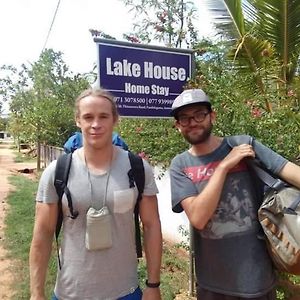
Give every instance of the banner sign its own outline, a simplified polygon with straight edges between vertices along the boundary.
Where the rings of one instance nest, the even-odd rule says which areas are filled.
[[[113,40],[94,39],[97,44],[98,56],[98,78],[100,86],[110,91],[115,95],[119,112],[121,116],[143,117],[169,117],[172,104],[177,95],[181,93],[186,82],[191,77],[193,65],[193,58],[191,50],[186,50],[127,43]]]

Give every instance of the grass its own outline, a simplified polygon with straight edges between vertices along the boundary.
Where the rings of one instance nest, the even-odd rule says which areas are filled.
[[[30,299],[29,286],[29,277],[28,256],[32,234],[34,219],[35,201],[34,201],[38,183],[27,178],[21,175],[17,175],[9,178],[11,184],[16,187],[15,191],[11,192],[8,198],[8,202],[10,206],[5,221],[6,226],[5,233],[5,246],[9,252],[9,258],[13,259],[13,272],[15,275],[13,289],[15,293],[13,300]],[[164,242],[164,247],[161,282],[162,299],[167,300],[172,300],[182,290],[188,290],[188,258],[183,251],[179,251],[178,247],[169,245]],[[46,287],[47,298],[49,299],[54,286],[56,271],[56,254],[54,250],[49,266]],[[141,259],[139,265],[139,277],[143,289],[146,276],[146,268],[144,259]]]
[[[14,260],[13,269],[13,274],[15,274],[13,290],[14,288],[15,295],[13,299],[17,300],[22,299],[30,299],[29,288],[29,276],[28,257],[32,235],[34,219],[35,201],[35,194],[37,187],[37,183],[20,175],[18,176],[11,176],[9,179],[11,184],[15,186],[16,190],[9,195],[8,200],[10,207],[5,219],[5,237],[6,235],[5,244],[6,247],[9,251],[9,258]],[[50,268],[49,276],[47,283],[48,297],[50,297],[50,291],[53,287],[54,277],[54,267]],[[50,266],[54,265],[54,258],[51,259]]]
[[[36,162],[36,157],[30,158],[27,154],[20,152],[16,150],[17,151],[14,151],[15,156],[14,158],[14,162],[18,163],[27,162]]]

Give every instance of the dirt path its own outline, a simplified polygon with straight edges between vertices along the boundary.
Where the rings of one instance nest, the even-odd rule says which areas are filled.
[[[8,181],[8,177],[12,174],[18,171],[26,168],[31,169],[35,168],[35,164],[31,163],[14,163],[14,152],[11,148],[12,144],[10,141],[5,141],[0,144],[0,288],[0,300],[12,299],[13,291],[11,285],[13,281],[13,274],[10,268],[14,261],[7,259],[7,251],[3,245],[5,237],[4,236],[4,221],[7,210],[8,211],[9,207],[6,199],[9,193],[13,188]]]

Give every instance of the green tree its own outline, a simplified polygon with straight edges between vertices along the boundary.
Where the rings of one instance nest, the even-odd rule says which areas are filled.
[[[134,33],[124,34],[124,38],[133,42],[139,42],[150,43],[153,41],[163,42],[167,46],[176,48],[185,47],[191,48],[193,44],[197,41],[198,37],[197,31],[194,25],[196,17],[196,10],[193,1],[179,0],[167,0],[163,1],[159,0],[122,0],[126,6],[130,7],[130,10],[135,12]]]
[[[171,119],[157,119],[135,118],[126,118],[121,119],[117,129],[119,133],[125,140],[129,147],[133,152],[138,153],[143,157],[149,160],[154,166],[159,164],[165,168],[169,165],[170,161],[175,155],[184,150],[187,149],[188,145],[182,138],[181,136],[174,126],[174,121]]]
[[[257,91],[264,96],[265,106],[267,111],[271,112],[274,105],[281,105],[280,101],[274,102],[271,96],[275,94],[280,97],[288,94],[289,90],[293,88],[293,82],[298,66],[300,50],[300,2],[293,0],[280,0],[276,1],[268,0],[255,0],[251,1],[243,0],[205,0],[209,5],[210,11],[215,15],[216,24],[222,35],[234,43],[229,56],[236,64],[240,73],[250,75],[252,80],[248,82],[248,86],[254,85]],[[221,13],[223,17],[220,22],[220,8],[217,16],[214,12],[216,7],[221,8]]]
[[[0,111],[4,102],[8,102],[9,103],[14,95],[18,93],[22,90],[28,88],[28,77],[26,76],[27,70],[26,66],[23,64],[19,69],[11,65],[4,65],[0,67]]]
[[[14,73],[14,81],[6,81],[7,89],[10,93],[5,96],[10,99],[11,120],[10,125],[12,133],[17,135],[20,139],[33,143],[44,143],[61,146],[71,132],[75,130],[74,119],[74,100],[81,91],[89,86],[89,84],[86,78],[86,74],[78,74],[74,75],[69,70],[62,58],[62,53],[53,51],[52,49],[46,49],[40,56],[39,60],[28,67],[23,66],[22,72],[17,72],[16,69],[11,69]]]
[[[6,118],[1,117],[0,120],[0,131],[6,131],[7,129],[8,119]]]
[[[41,55],[38,61],[33,64],[31,69],[29,75],[33,83],[34,98],[34,110],[31,110],[29,117],[31,124],[34,124],[39,133],[39,137],[40,141],[49,143],[52,145],[62,145],[62,143],[74,128],[74,100],[81,91],[89,86],[89,84],[84,75],[74,75],[69,70],[62,58],[62,53],[53,51],[52,49],[46,49]]]
[[[216,43],[204,45],[200,43],[198,47],[200,53],[197,57],[197,68],[198,76],[201,80],[194,79],[190,84],[207,87],[208,93],[212,94],[219,112],[218,131],[223,134],[248,133],[253,135],[272,148],[290,159],[295,161],[299,155],[300,124],[299,115],[300,110],[299,77],[297,71],[300,51],[299,42],[300,35],[299,24],[300,3],[296,1],[286,1],[282,0],[274,1],[206,0],[209,9],[214,16],[215,24],[222,42],[215,48]]]
[[[222,136],[237,134],[250,134],[279,153],[283,155],[291,160],[296,161],[299,156],[300,125],[299,102],[296,94],[290,93],[279,97],[277,92],[269,92],[273,103],[281,102],[271,114],[266,110],[263,104],[264,96],[260,94],[256,94],[251,91],[250,87],[245,87],[245,83],[252,80],[252,75],[248,73],[241,74],[238,69],[232,67],[232,62],[227,59],[228,51],[228,45],[227,41],[212,42],[204,39],[197,44],[197,52],[195,53],[196,65],[196,74],[194,78],[188,82],[187,87],[191,88],[195,87],[204,89],[209,95],[218,116],[215,128],[215,132]],[[291,106],[290,107],[290,103],[295,103]]]

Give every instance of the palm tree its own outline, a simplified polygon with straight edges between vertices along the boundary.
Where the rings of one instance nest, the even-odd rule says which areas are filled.
[[[277,91],[283,91],[287,93],[289,87],[293,81],[297,70],[300,52],[300,1],[296,0],[254,0],[250,1],[246,0],[205,0],[208,8],[214,19],[221,34],[233,43],[229,57],[235,61],[239,67],[240,72],[252,73],[257,90],[265,96],[265,103],[267,111],[272,112],[272,107],[267,95],[268,89],[274,86]]]

